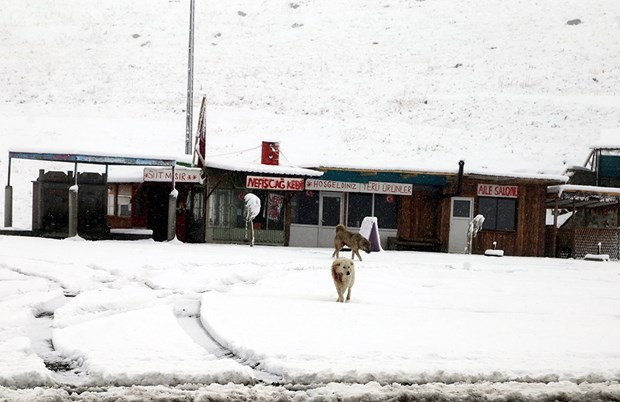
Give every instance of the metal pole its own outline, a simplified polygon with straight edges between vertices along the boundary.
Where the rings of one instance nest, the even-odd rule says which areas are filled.
[[[78,222],[78,192],[77,165],[76,161],[74,168],[75,184],[69,188],[68,203],[69,214],[68,221],[68,237],[73,237],[77,236]]]
[[[11,163],[12,159],[13,158],[9,157],[8,164],[7,185],[8,186],[12,185],[11,184],[10,182],[11,178]]]
[[[175,168],[176,167],[172,166],[172,189],[169,195],[168,206],[168,225],[167,240],[169,241],[174,239],[176,235],[176,217],[177,197],[178,199],[177,191],[175,187]]]
[[[559,197],[560,196],[556,195],[554,209],[553,213],[554,217],[553,222],[552,236],[551,253],[551,257],[556,258],[557,256],[556,252],[557,248],[557,238],[558,230],[557,225],[558,219],[559,201]]]
[[[188,57],[188,79],[187,90],[186,123],[185,150],[185,154],[191,155],[192,151],[191,146],[192,131],[193,93],[193,79],[194,57],[194,18],[195,0],[190,0],[190,11],[189,34]]]
[[[13,200],[13,191],[12,187],[10,183],[11,173],[11,159],[9,156],[8,167],[7,184],[5,187],[4,222],[4,227],[12,227],[12,222]]]

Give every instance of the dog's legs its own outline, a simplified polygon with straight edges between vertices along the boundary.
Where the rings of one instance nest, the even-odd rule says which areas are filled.
[[[353,260],[355,256],[356,254],[361,262],[362,261],[361,254],[360,256],[359,250],[354,250],[352,251],[352,255],[351,259]]]
[[[332,259],[335,255],[336,258],[339,258],[339,250],[337,249],[336,248],[333,254],[332,255]]]
[[[336,291],[337,289],[338,297],[337,302],[344,302],[344,290],[341,285],[336,284]]]
[[[346,301],[349,301],[351,297],[351,287],[349,287],[348,290],[347,294]]]

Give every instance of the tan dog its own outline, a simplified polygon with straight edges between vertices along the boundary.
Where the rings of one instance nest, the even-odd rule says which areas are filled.
[[[334,240],[334,244],[335,250],[332,256],[338,258],[340,249],[345,245],[350,246],[352,253],[352,260],[356,254],[361,262],[362,260],[359,250],[361,249],[367,253],[370,253],[371,249],[370,241],[358,233],[354,233],[347,230],[344,225],[340,224],[336,226],[336,232]]]
[[[355,269],[353,260],[346,258],[337,258],[332,262],[331,273],[338,295],[337,302],[344,302],[344,293],[347,289],[346,301],[349,301],[351,296],[351,289],[355,281]]]

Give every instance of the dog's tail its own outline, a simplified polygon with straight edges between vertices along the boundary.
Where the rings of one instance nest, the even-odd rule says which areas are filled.
[[[336,232],[341,231],[347,230],[346,229],[346,227],[344,225],[340,224],[339,223],[336,227]]]

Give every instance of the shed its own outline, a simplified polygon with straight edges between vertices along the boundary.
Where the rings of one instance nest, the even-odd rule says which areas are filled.
[[[160,157],[123,155],[108,155],[93,153],[63,152],[50,152],[46,150],[9,150],[7,183],[5,191],[4,227],[13,227],[13,188],[11,182],[11,172],[13,159],[73,163],[73,172],[68,174],[60,173],[46,176],[44,171],[40,172],[33,196],[33,234],[38,235],[47,230],[53,231],[55,236],[70,237],[78,234],[78,229],[85,229],[78,224],[80,210],[79,205],[88,201],[100,206],[97,210],[97,216],[91,216],[87,218],[93,221],[105,220],[105,214],[107,202],[107,190],[103,193],[95,191],[85,192],[86,198],[81,199],[76,187],[82,184],[92,186],[103,186],[107,189],[108,167],[112,165],[153,166],[167,166],[174,169],[177,159]],[[105,166],[105,173],[99,177],[94,177],[90,174],[84,175],[77,174],[79,164],[96,164]],[[102,235],[101,226],[97,224],[97,229],[90,233],[84,233],[99,239]],[[60,201],[50,204],[44,199],[48,196],[60,196]],[[52,215],[58,209],[62,210],[61,218],[45,216],[48,212]],[[171,195],[174,191],[174,177],[171,182]],[[54,224],[48,226],[49,217]],[[46,194],[46,189],[50,189],[53,193]],[[84,211],[91,210],[87,207]],[[103,212],[103,217],[98,216]]]
[[[553,211],[553,223],[547,229],[548,234],[547,255],[551,257],[563,257],[582,258],[587,254],[599,253],[607,254],[613,259],[620,259],[620,188],[567,184],[569,185],[549,186],[547,193],[547,208]],[[563,225],[558,224],[559,215],[562,210],[571,212],[571,218]]]

